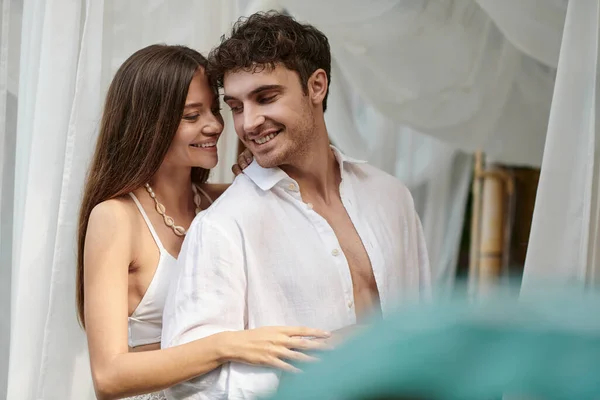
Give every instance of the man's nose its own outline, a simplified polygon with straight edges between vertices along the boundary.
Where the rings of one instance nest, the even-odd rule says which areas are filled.
[[[244,111],[244,121],[243,126],[245,134],[250,134],[255,133],[259,126],[265,122],[265,118],[256,108],[252,107],[245,107],[243,113]]]

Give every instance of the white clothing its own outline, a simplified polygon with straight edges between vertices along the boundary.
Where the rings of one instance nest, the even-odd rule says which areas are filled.
[[[348,263],[331,226],[301,198],[298,184],[279,168],[266,169],[253,162],[212,207],[196,217],[185,239],[179,259],[179,276],[173,280],[165,306],[162,348],[190,342],[218,332],[250,329],[263,326],[288,325],[334,330],[356,323],[352,282]],[[383,317],[403,299],[430,294],[430,272],[422,228],[408,189],[395,178],[363,162],[350,159],[333,148],[341,169],[340,193],[342,201],[368,253],[379,292]],[[237,363],[229,363],[216,370],[165,391],[169,399],[251,399],[276,389],[280,373],[271,369]]]
[[[148,394],[135,396],[124,399],[122,400],[167,400],[163,391],[159,392],[157,392]]]
[[[168,290],[170,281],[175,276],[178,268],[177,263],[177,259],[170,254],[164,247],[160,239],[141,204],[134,193],[129,193],[142,216],[160,252],[159,260],[153,278],[140,302],[134,311],[128,319],[128,343],[129,347],[133,347],[161,342],[163,309]],[[212,205],[212,200],[200,187],[199,189]]]
[[[176,277],[176,272],[178,267],[176,259],[163,247],[162,243],[142,206],[137,198],[133,193],[129,193],[145,221],[156,244],[160,253],[158,264],[154,276],[145,293],[142,299],[134,311],[128,319],[128,337],[129,347],[133,347],[161,342],[163,308],[168,291],[170,280]]]

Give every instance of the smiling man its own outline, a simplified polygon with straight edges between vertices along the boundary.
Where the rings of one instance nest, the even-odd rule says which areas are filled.
[[[224,100],[231,109],[236,131],[240,139],[253,153],[255,160],[209,210],[198,216],[188,231],[180,256],[180,275],[174,282],[164,313],[163,347],[178,345],[222,331],[239,330],[272,325],[301,325],[334,331],[361,323],[373,314],[385,316],[401,299],[430,294],[430,273],[422,230],[410,193],[397,179],[363,162],[352,159],[330,145],[324,118],[330,81],[331,59],[328,41],[325,35],[312,26],[298,23],[291,17],[275,13],[259,13],[237,23],[232,32],[210,55],[210,72],[224,90]],[[277,388],[279,373],[270,369],[231,363],[207,375],[171,389],[168,393],[173,399],[250,399]]]

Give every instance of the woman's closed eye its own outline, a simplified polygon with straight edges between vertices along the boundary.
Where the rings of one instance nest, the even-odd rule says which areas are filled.
[[[184,115],[183,118],[184,120],[189,121],[195,121],[199,118],[199,114],[192,114],[188,115]]]

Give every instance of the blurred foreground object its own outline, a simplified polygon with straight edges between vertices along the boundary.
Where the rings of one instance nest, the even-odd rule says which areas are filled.
[[[410,399],[478,400],[499,399],[504,395],[533,396],[526,399],[598,399],[600,394],[600,296],[596,293],[555,287],[529,291],[526,296],[518,297],[518,288],[505,287],[483,299],[470,301],[463,290],[449,299],[441,299],[431,304],[406,307],[387,320],[377,323],[329,354],[322,355],[323,362],[303,367],[306,373],[284,377],[274,400],[317,399],[323,400]]]

